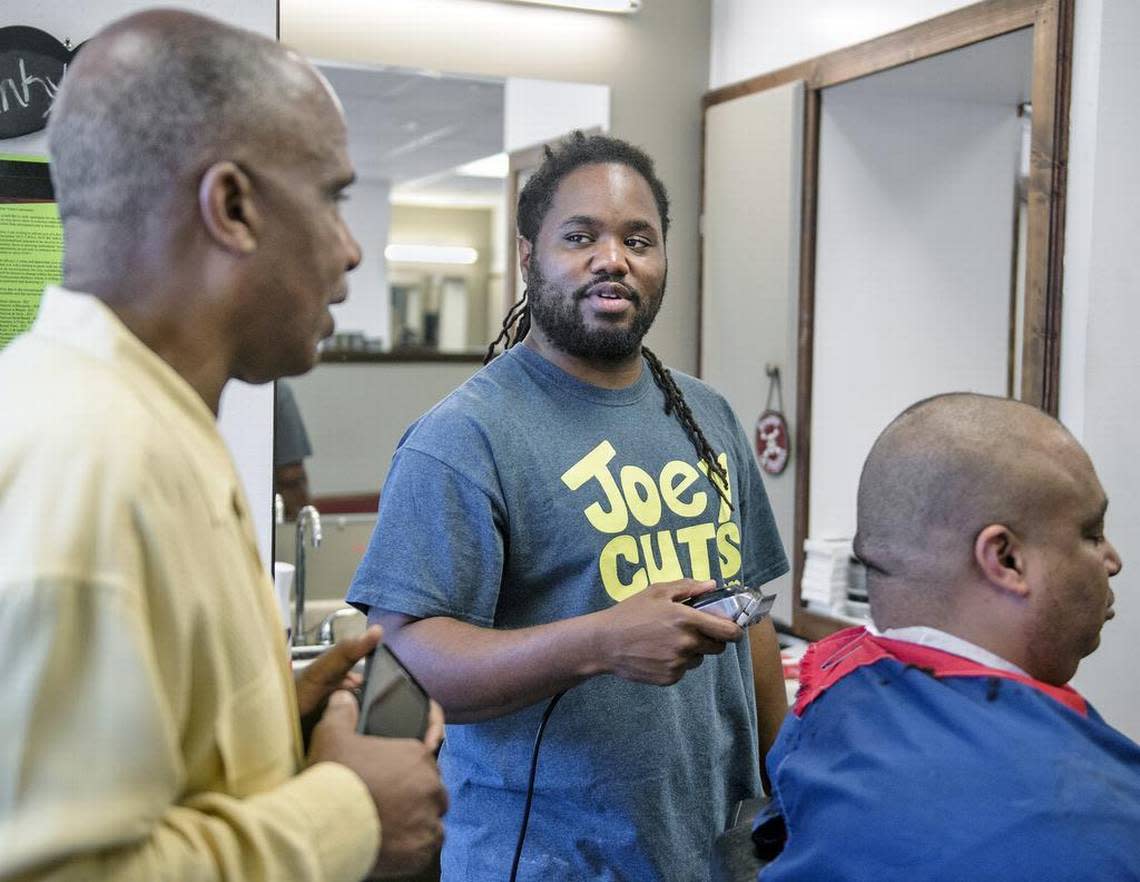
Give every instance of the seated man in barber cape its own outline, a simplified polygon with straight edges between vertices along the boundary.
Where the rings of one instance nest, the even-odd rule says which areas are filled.
[[[767,760],[775,797],[755,828],[756,840],[771,853],[787,835],[782,854],[759,875],[763,882],[790,879],[961,880],[1140,879],[1140,747],[1110,726],[1067,682],[1099,642],[1100,629],[1114,614],[1109,579],[1121,571],[1121,558],[1104,533],[1107,499],[1087,454],[1059,422],[1032,407],[1012,400],[953,393],[922,401],[902,413],[877,439],[865,464],[859,487],[855,551],[866,564],[873,627],[847,629],[814,645],[803,661],[801,692]]]

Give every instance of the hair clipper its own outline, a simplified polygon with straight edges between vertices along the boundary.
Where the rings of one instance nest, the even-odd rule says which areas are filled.
[[[683,603],[701,611],[734,621],[740,628],[746,628],[757,623],[767,616],[776,599],[776,594],[764,595],[760,590],[741,587],[725,587],[688,598]]]

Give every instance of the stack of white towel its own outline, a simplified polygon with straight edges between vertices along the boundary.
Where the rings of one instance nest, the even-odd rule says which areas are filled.
[[[852,541],[848,539],[809,539],[804,541],[805,563],[801,584],[801,599],[828,609],[839,607],[846,599],[848,580],[848,562],[852,555]]]

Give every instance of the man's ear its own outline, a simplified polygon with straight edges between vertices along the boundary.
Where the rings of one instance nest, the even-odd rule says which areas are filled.
[[[1009,527],[999,524],[991,524],[983,528],[976,537],[974,547],[975,562],[988,582],[998,589],[1020,597],[1028,597],[1030,590],[1026,575],[1026,557],[1024,543]]]
[[[198,189],[198,201],[200,216],[208,233],[218,246],[237,255],[251,254],[257,247],[257,235],[260,230],[260,218],[254,204],[252,184],[247,174],[234,162],[222,161],[210,166],[201,177]]]
[[[533,250],[533,243],[521,235],[517,236],[517,244],[520,270],[524,283],[529,283],[529,266]]]

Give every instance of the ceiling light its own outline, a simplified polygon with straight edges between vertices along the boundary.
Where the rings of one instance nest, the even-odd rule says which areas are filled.
[[[642,0],[505,0],[505,2],[524,3],[534,5],[539,5],[600,12],[621,13],[635,13],[641,8]]]
[[[458,166],[455,170],[455,174],[471,177],[506,179],[509,172],[509,158],[506,152],[496,154]]]
[[[471,247],[407,244],[389,244],[384,251],[385,258],[390,262],[470,265],[478,261],[478,251]]]

